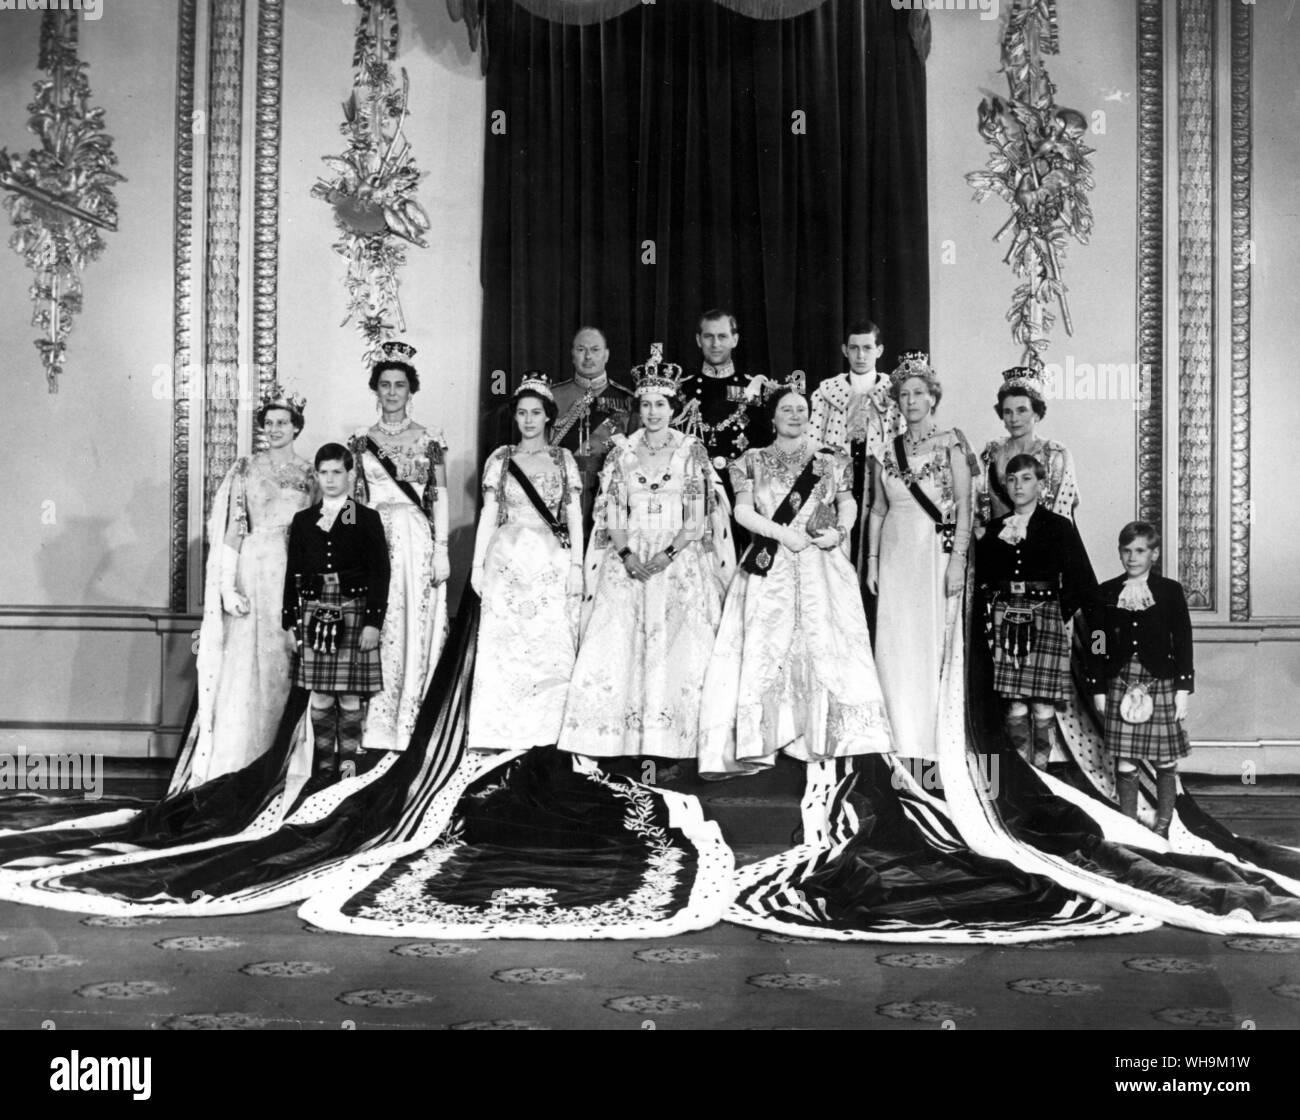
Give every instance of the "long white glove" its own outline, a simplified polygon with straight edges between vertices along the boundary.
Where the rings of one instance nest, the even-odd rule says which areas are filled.
[[[446,487],[438,486],[436,490],[433,505],[434,546],[433,563],[433,581],[436,585],[446,582],[450,575],[450,567],[448,554],[449,524],[448,495]]]
[[[220,567],[220,591],[223,609],[228,613],[236,617],[243,617],[249,613],[250,605],[246,597],[239,593],[237,586],[237,573],[240,551],[223,542],[219,559]]]

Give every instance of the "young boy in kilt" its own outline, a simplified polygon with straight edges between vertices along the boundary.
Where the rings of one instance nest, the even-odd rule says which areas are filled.
[[[383,689],[379,639],[387,604],[390,575],[388,548],[381,518],[376,511],[356,503],[350,496],[354,457],[346,447],[332,442],[321,447],[315,455],[315,472],[323,500],[295,515],[290,528],[281,625],[291,632],[297,653],[293,685],[312,690],[311,713],[315,741],[313,776],[328,781],[356,770],[360,759],[363,716],[360,698]]]
[[[1018,753],[1038,769],[1045,770],[1056,742],[1055,708],[1072,689],[1067,624],[1092,593],[1097,581],[1074,522],[1039,505],[1039,494],[1048,472],[1032,455],[1019,454],[1006,465],[1005,484],[1014,511],[992,520],[978,543],[976,571],[983,596],[986,632],[993,658],[995,689],[1006,702],[1004,717],[1007,733]]]
[[[1176,803],[1176,762],[1190,752],[1185,724],[1189,696],[1194,689],[1193,638],[1188,608],[1181,584],[1151,571],[1159,558],[1161,538],[1157,529],[1147,522],[1130,522],[1119,533],[1119,554],[1126,573],[1100,584],[1088,605],[1088,681],[1098,713],[1104,717],[1106,747],[1116,761],[1119,803],[1125,815],[1137,819],[1137,761],[1151,762],[1156,769],[1157,795],[1156,833],[1167,838]]]

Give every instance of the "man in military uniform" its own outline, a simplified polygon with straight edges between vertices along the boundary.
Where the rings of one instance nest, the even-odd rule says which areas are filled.
[[[682,411],[674,421],[676,427],[702,440],[734,510],[735,496],[728,466],[750,446],[761,446],[771,442],[773,433],[765,428],[760,407],[768,379],[762,375],[747,376],[737,371],[732,361],[732,353],[739,340],[736,318],[725,309],[706,311],[700,318],[696,339],[704,360],[699,373],[683,379],[681,387]],[[737,550],[747,543],[747,534],[735,524]]]
[[[574,376],[552,386],[558,414],[551,433],[551,445],[564,447],[574,455],[583,483],[582,503],[584,546],[592,531],[594,502],[598,493],[600,473],[613,436],[630,434],[639,424],[633,390],[608,378],[606,371],[609,355],[606,337],[598,328],[587,326],[579,329],[573,338],[572,353]]]

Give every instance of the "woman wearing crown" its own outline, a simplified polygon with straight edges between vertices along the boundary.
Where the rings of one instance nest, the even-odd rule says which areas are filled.
[[[941,670],[946,649],[961,636],[961,607],[971,529],[973,457],[964,435],[957,429],[941,430],[932,416],[943,390],[924,353],[909,352],[891,375],[891,395],[906,422],[906,429],[887,443],[873,472],[875,493],[868,526],[867,588],[879,597],[875,654],[897,751],[907,757],[935,758]]]
[[[1014,367],[1003,372],[994,410],[1008,431],[1007,438],[988,442],[980,456],[981,471],[977,493],[977,523],[982,526],[994,519],[1013,512],[1013,504],[1008,494],[1005,479],[1007,463],[1018,454],[1030,454],[1042,464],[1047,473],[1039,500],[1040,504],[1051,512],[1073,519],[1079,496],[1072,457],[1062,444],[1036,436],[1036,425],[1046,414],[1045,378],[1041,367]]]
[[[617,441],[603,467],[593,535],[588,553],[581,643],[559,741],[560,749],[594,757],[647,756],[668,760],[695,758],[702,686],[721,612],[722,590],[735,562],[728,552],[729,535],[719,531],[719,518],[727,516],[706,449],[698,439],[669,427],[679,400],[680,367],[663,363],[657,343],[648,364],[634,368],[641,429]]]
[[[197,714],[172,776],[172,794],[245,766],[269,748],[291,686],[292,645],[286,642],[279,618],[286,565],[288,530],[295,513],[311,505],[316,496],[312,465],[294,452],[294,441],[303,428],[305,399],[274,386],[261,402],[255,418],[267,448],[236,462],[215,494],[207,529],[210,548],[205,580],[204,609],[197,659],[198,693]]]
[[[412,362],[414,347],[392,340],[383,346],[385,356],[371,370],[369,385],[376,396],[381,415],[372,427],[358,429],[348,443],[356,459],[355,499],[379,511],[390,551],[391,569],[388,603],[380,643],[384,689],[370,698],[361,746],[366,750],[404,750],[447,632],[446,584],[449,574],[448,549],[449,520],[445,470],[446,445],[441,434],[416,423],[407,412],[410,399],[420,388],[420,378]]]
[[[549,446],[548,438],[558,410],[548,378],[537,370],[528,372],[511,400],[520,441],[496,449],[488,458],[483,475],[483,504],[476,539],[471,585],[482,598],[467,745],[473,749],[496,750],[523,749],[557,742],[575,659],[583,582],[582,537],[582,482],[575,459],[567,449]]]
[[[725,609],[706,677],[700,727],[699,773],[703,777],[723,777],[769,767],[782,750],[801,761],[810,762],[890,750],[891,738],[856,575],[847,555],[848,539],[856,520],[851,459],[841,450],[824,448],[808,434],[809,408],[800,383],[779,387],[764,404],[776,439],[770,446],[749,449],[731,466],[737,520],[754,538],[727,593]]]

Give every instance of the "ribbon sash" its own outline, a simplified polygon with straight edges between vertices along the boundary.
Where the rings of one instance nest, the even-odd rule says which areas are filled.
[[[773,514],[772,521],[783,527],[790,523],[805,503],[817,480],[815,467],[817,461],[815,453],[806,464],[789,492]],[[771,538],[754,535],[752,542],[740,562],[741,569],[755,576],[765,577],[772,566],[779,543]]]
[[[905,449],[904,435],[898,434],[894,440],[895,457],[901,475],[906,479],[909,490],[916,502],[935,524],[936,532],[942,536],[942,548],[945,553],[953,552],[956,527],[955,522],[946,521],[939,510],[925,493],[919,483],[912,477]]]
[[[398,478],[395,464],[383,453],[371,437],[367,436],[366,447],[376,458],[394,483],[412,503],[430,522],[430,529],[433,530],[432,523],[418,493],[410,483]],[[429,463],[429,477],[426,485],[431,486],[435,485],[433,461]]]
[[[551,442],[551,446],[561,446],[562,442],[572,428],[579,420],[588,415],[592,404],[600,394],[587,389],[554,424]]]
[[[570,537],[567,525],[562,524],[541,498],[525,472],[524,473],[512,457],[508,462],[507,469],[539,515],[547,525],[562,547],[566,549],[570,548]]]

